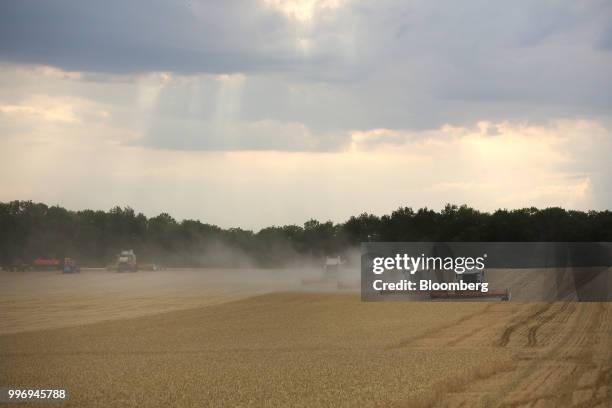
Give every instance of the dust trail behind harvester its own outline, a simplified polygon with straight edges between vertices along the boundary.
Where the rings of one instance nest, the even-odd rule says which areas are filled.
[[[228,267],[178,268],[170,267],[155,271],[141,269],[135,273],[118,273],[113,269],[91,268],[83,267],[80,274],[63,274],[57,271],[17,272],[0,272],[0,334],[78,325],[99,321],[121,319],[218,304],[267,293],[291,291],[328,292],[337,290],[337,283],[304,287],[301,282],[305,278],[319,276],[323,273],[322,260],[314,257],[299,257],[293,254],[290,264],[274,268],[257,267],[258,262],[242,251],[218,243],[203,251],[191,254],[191,259],[202,265],[232,265]],[[345,270],[344,274],[354,281],[359,279],[358,262],[354,268]]]

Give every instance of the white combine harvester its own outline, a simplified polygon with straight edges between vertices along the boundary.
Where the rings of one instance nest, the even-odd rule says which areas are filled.
[[[133,250],[122,250],[118,256],[117,261],[117,272],[137,272],[138,268],[136,260],[136,256]]]
[[[337,274],[339,270],[345,262],[342,260],[340,256],[336,256],[338,257],[327,257],[325,261],[324,268],[325,275],[326,274]]]
[[[338,282],[340,271],[344,266],[346,262],[339,256],[334,257],[327,257],[324,262],[322,275],[318,278],[302,279],[302,283],[306,285],[313,284],[327,283]]]

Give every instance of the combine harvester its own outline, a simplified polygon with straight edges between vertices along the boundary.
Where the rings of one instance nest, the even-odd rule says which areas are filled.
[[[116,268],[117,272],[136,272],[138,269],[137,261],[136,260],[136,256],[133,250],[122,250],[118,256]]]
[[[64,273],[76,273],[80,272],[80,268],[74,259],[66,257],[64,259],[62,271]]]
[[[308,278],[302,279],[302,284],[306,285],[319,284],[333,283],[338,281],[340,270],[345,263],[340,256],[335,257],[327,257],[324,264],[323,269],[322,275],[318,278]]]
[[[342,280],[343,275],[345,275],[348,270],[347,262],[340,256],[334,257],[327,257],[324,263],[322,275],[317,278],[306,278],[302,279],[302,284],[305,285],[328,284],[336,284],[337,289],[342,290],[354,290],[360,287],[359,283],[350,282]]]

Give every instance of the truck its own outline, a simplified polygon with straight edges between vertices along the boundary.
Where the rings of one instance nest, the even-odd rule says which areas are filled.
[[[48,270],[61,270],[61,263],[59,259],[55,258],[35,258],[32,263],[32,268],[37,271]]]

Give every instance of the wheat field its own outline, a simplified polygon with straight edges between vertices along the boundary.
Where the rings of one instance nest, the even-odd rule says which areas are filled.
[[[2,322],[0,338],[0,386],[65,388],[71,397],[59,406],[88,407],[312,406],[389,406],[394,407],[459,406],[611,407],[612,307],[606,303],[406,302],[363,303],[357,293],[300,289],[296,276],[280,271],[168,271],[119,275],[104,271],[87,271],[78,276],[44,273],[25,276],[2,273],[0,294],[2,302]]]

